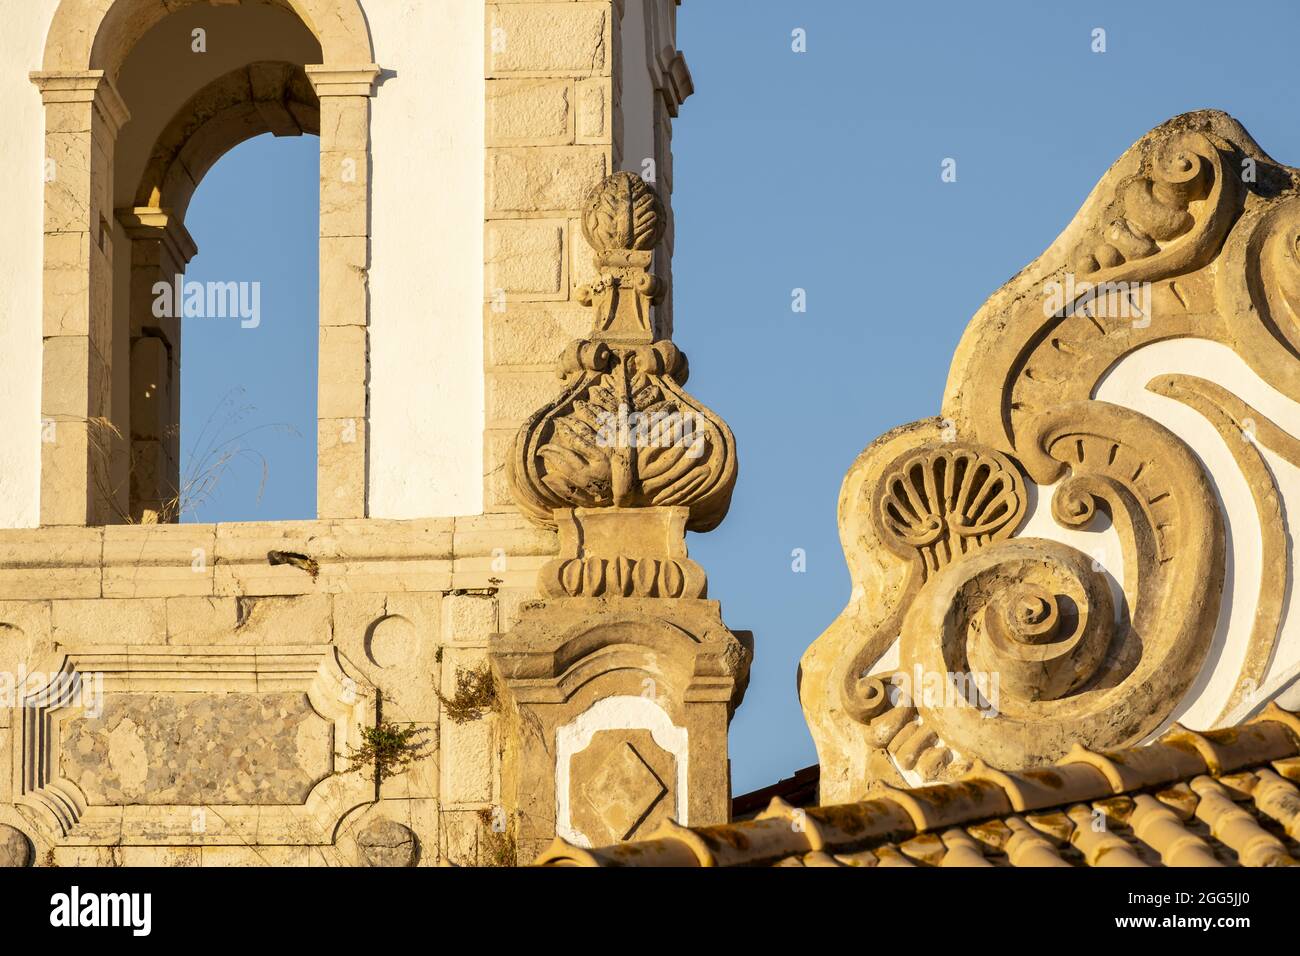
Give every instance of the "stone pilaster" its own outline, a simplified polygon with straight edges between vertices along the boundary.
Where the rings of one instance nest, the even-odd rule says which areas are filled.
[[[110,384],[112,359],[113,159],[115,137],[128,118],[127,109],[104,71],[33,73],[31,79],[40,91],[46,110],[43,326],[40,523],[83,525],[103,521],[108,510]]]
[[[305,70],[320,100],[321,172],[317,515],[321,518],[359,518],[367,515],[369,416],[369,270],[371,214],[370,102],[380,70],[374,63],[345,68],[309,66]]]
[[[127,510],[133,522],[151,523],[173,517],[180,484],[179,410],[181,335],[179,308],[171,310],[172,314],[155,315],[155,285],[161,282],[173,287],[198,249],[181,220],[165,209],[138,207],[118,211],[117,217],[131,242],[130,308],[130,371],[129,450],[131,463]]]

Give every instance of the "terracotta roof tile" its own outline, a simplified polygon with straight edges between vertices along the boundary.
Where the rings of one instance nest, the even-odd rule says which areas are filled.
[[[559,839],[536,861],[541,865],[614,866],[1072,866],[1283,866],[1296,864],[1300,848],[1300,718],[1273,705],[1256,719],[1235,728],[1197,733],[1178,726],[1147,746],[1103,754],[1076,748],[1055,766],[1016,772],[1000,771],[977,761],[959,781],[912,789],[878,787],[863,801],[844,805],[798,808],[777,796],[757,818],[719,826],[688,828],[669,822],[645,840],[586,850]]]

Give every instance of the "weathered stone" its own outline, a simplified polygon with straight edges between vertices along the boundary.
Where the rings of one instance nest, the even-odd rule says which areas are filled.
[[[507,486],[505,467],[515,426],[551,393],[559,351],[591,328],[570,275],[598,284],[601,269],[581,239],[582,200],[619,154],[621,84],[631,77],[618,51],[631,30],[615,0],[534,0],[486,5],[485,165],[473,171],[484,227],[466,247],[484,245],[488,514],[442,519],[383,520],[369,515],[393,507],[371,478],[391,464],[371,446],[370,369],[371,197],[381,197],[389,223],[395,174],[411,165],[372,145],[369,98],[380,84],[365,24],[352,0],[301,0],[301,14],[321,45],[324,66],[248,63],[202,84],[148,143],[139,142],[115,87],[126,53],[156,20],[157,5],[107,19],[110,3],[64,5],[47,38],[46,72],[35,76],[45,107],[46,153],[56,173],[44,186],[42,350],[42,439],[38,530],[1,533],[0,667],[40,670],[49,683],[25,699],[28,710],[0,709],[1,805],[22,799],[34,823],[33,840],[58,865],[438,865],[515,863],[519,807],[503,807],[498,702],[458,724],[448,706],[462,668],[484,668],[492,636],[538,610],[537,577],[555,562],[557,534],[520,518]],[[196,251],[183,217],[202,175],[231,145],[263,132],[320,136],[320,341],[316,521],[173,524],[179,461],[180,320],[154,314],[156,283],[176,280]],[[378,788],[362,769],[347,772],[348,756],[377,720],[420,730],[428,753]],[[647,63],[653,85],[672,44],[671,15],[656,9],[643,28],[667,46]],[[135,194],[118,195],[114,182],[129,160],[144,163]],[[614,786],[614,762],[591,771],[583,800]],[[422,82],[412,64],[395,60],[382,85]],[[603,693],[633,694],[635,664],[624,681],[598,678]],[[717,740],[717,722],[690,712],[691,732]],[[693,770],[692,781],[712,808],[717,782]],[[401,324],[374,323],[390,358]],[[404,294],[387,269],[383,294],[390,309]],[[684,691],[675,687],[656,696],[671,711]],[[625,543],[644,550],[646,534],[633,529]],[[82,674],[82,684],[61,685],[59,671]],[[433,153],[462,145],[440,136]],[[462,182],[447,181],[447,195],[462,196]],[[380,441],[392,448],[391,417]]]
[[[554,76],[608,74],[611,62],[612,20],[610,5],[606,2],[551,2],[520,4],[490,4],[488,8],[488,62],[490,75],[533,74]]]
[[[591,184],[604,178],[607,170],[605,149],[592,146],[542,148],[495,148],[488,151],[488,213],[524,213],[578,210]]]
[[[100,643],[165,643],[167,638],[166,604],[161,598],[145,599],[87,599],[51,602],[53,637],[58,643],[70,646]]]
[[[491,372],[487,379],[488,401],[488,421],[504,427],[517,426],[530,416],[537,406],[554,392],[555,374],[547,372]]]
[[[442,604],[444,618],[443,633],[448,642],[479,644],[485,643],[484,638],[496,630],[498,621],[498,610],[495,597],[490,594],[461,594],[445,597]]]
[[[896,428],[872,443],[849,470],[840,495],[840,529],[855,586],[852,601],[801,659],[800,699],[821,759],[820,799],[827,804],[859,800],[875,783],[958,778],[977,760],[1006,771],[1070,760],[1070,754],[1117,751],[1139,742],[1174,718],[1233,726],[1263,705],[1270,666],[1281,646],[1282,598],[1273,573],[1291,561],[1279,513],[1284,489],[1259,446],[1299,466],[1295,424],[1278,424],[1231,390],[1247,381],[1227,371],[1235,358],[1292,401],[1299,399],[1294,330],[1268,329],[1263,314],[1294,297],[1297,170],[1274,167],[1282,190],[1258,189],[1242,170],[1271,165],[1242,126],[1221,112],[1204,111],[1177,117],[1145,135],[1110,168],[1064,232],[1042,254],[989,298],[968,326],[954,358],[940,417]],[[1222,630],[1221,604],[1227,568],[1266,567],[1243,622]],[[1212,359],[1139,358],[1196,338],[1218,343]],[[1224,512],[1262,530],[1244,554],[1225,532]],[[1117,542],[1090,554],[1082,550],[1083,532],[1110,532]],[[1188,416],[1204,418],[1224,447],[1201,445]],[[1216,466],[1241,472],[1235,497],[1213,473]],[[1108,574],[1122,581],[1125,611],[1115,613]],[[1232,605],[1242,608],[1237,580]]]
[[[612,98],[608,83],[603,79],[577,80],[576,87],[577,102],[576,109],[576,142],[581,143],[606,143],[610,141],[612,125]]]
[[[670,818],[675,805],[676,763],[673,755],[660,748],[648,730],[623,731],[606,730],[595,733],[587,747],[572,757],[570,766],[572,826],[597,846],[628,840],[651,833],[664,821]]]
[[[75,598],[99,597],[101,591],[101,560],[104,530],[100,528],[68,528],[0,530],[0,597],[8,599]],[[75,426],[60,426],[60,434]]]
[[[563,145],[573,142],[572,80],[534,79],[517,80],[502,79],[487,81],[487,141],[490,146],[539,145]]]
[[[414,833],[407,827],[391,820],[380,819],[371,823],[357,835],[357,842],[364,864],[373,867],[410,867],[416,864],[419,848],[419,842]]]
[[[319,364],[320,370],[320,388],[318,398],[318,413],[321,419],[364,419],[367,407],[366,390],[368,374],[367,345],[367,333],[364,327],[353,325],[331,327],[323,325],[320,330]]]
[[[321,256],[320,325],[323,331],[326,327],[352,326],[366,327],[368,319],[370,240],[366,237],[330,237],[321,239]],[[352,342],[359,347],[362,362],[365,357],[363,343]]]
[[[526,304],[509,306],[505,312],[488,311],[488,360],[492,366],[544,366],[553,367],[565,346],[590,328],[590,317],[585,310],[559,304],[554,306]]]
[[[14,827],[4,824],[0,824],[0,867],[25,867],[30,866],[33,860],[33,849],[31,843],[23,833]]]
[[[302,803],[314,785],[331,770],[333,763],[331,728],[300,694],[262,694],[196,695],[191,699],[149,694],[109,694],[101,716],[76,718],[65,725],[61,748],[64,773],[81,787],[91,805],[145,804],[150,805],[262,805]]]
[[[318,466],[317,515],[324,518],[344,518],[359,517],[365,514],[365,468],[368,427],[364,417],[347,417],[335,419],[319,419],[318,424]]]
[[[216,529],[212,524],[160,524],[156,525],[115,525],[104,529],[103,560],[104,596],[125,598],[166,597],[184,595],[209,595],[213,593]]]
[[[550,219],[530,219],[526,220],[498,220],[489,223],[487,234],[487,261],[485,299],[490,300],[498,293],[513,298],[545,300],[567,298],[568,289],[565,251],[566,221]]]

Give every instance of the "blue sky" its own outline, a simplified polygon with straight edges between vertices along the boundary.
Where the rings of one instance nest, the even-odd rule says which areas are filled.
[[[266,134],[237,146],[212,168],[195,194],[185,220],[200,249],[186,272],[186,281],[244,281],[261,283],[260,324],[251,329],[230,318],[184,318],[181,355],[181,406],[182,484],[206,470],[197,463],[228,461],[212,494],[203,497],[183,519],[192,522],[315,518],[316,486],[315,474],[318,330],[319,140],[313,136],[276,138]]]
[[[675,340],[691,357],[690,391],[728,420],[737,437],[742,471],[730,515],[718,530],[689,541],[732,628],[754,630],[757,653],[749,692],[732,726],[733,781],[737,793],[761,786],[816,760],[794,692],[798,657],[843,607],[850,590],[834,517],[840,480],[862,447],[893,426],[937,413],[951,355],[965,325],[986,297],[1052,242],[1111,163],[1144,132],[1182,111],[1215,107],[1235,115],[1274,159],[1300,166],[1300,128],[1293,48],[1300,31],[1300,5],[1280,1],[1229,8],[1202,2],[1032,2],[892,4],[823,0],[690,0],[679,9],[679,38],[698,88],[675,124]],[[202,249],[187,274],[192,279],[277,278],[263,287],[264,329],[254,337],[234,323],[186,320],[183,349],[182,443],[186,446],[227,393],[248,414],[242,426],[292,424],[300,436],[264,431],[248,441],[268,458],[269,480],[260,504],[254,506],[261,466],[238,464],[196,520],[308,517],[314,510],[316,140],[261,137],[234,150],[204,179],[187,220]],[[807,53],[792,52],[791,30],[806,30]],[[1092,53],[1092,30],[1106,30],[1106,53]],[[790,309],[795,288],[807,290],[807,312]],[[945,158],[956,159],[956,182],[939,179]],[[806,572],[791,570],[796,547],[807,552]]]

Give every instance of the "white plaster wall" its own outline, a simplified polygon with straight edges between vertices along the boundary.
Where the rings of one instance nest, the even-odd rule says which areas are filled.
[[[41,68],[45,40],[58,0],[0,0],[0,125],[0,207],[5,217],[5,228],[0,229],[0,527],[29,527],[38,524],[40,429],[42,238],[43,211],[44,112],[38,90],[30,82],[27,74]]]
[[[1204,340],[1182,339],[1157,343],[1136,351],[1116,365],[1097,388],[1095,397],[1134,408],[1165,425],[1182,438],[1201,459],[1222,503],[1230,556],[1220,617],[1209,658],[1190,694],[1173,716],[1195,730],[1210,727],[1231,695],[1245,657],[1260,588],[1286,591],[1277,648],[1256,701],[1263,701],[1287,684],[1300,668],[1300,610],[1291,586],[1294,564],[1295,530],[1288,516],[1300,513],[1300,471],[1266,448],[1258,446],[1279,487],[1290,552],[1286,567],[1264,568],[1260,522],[1248,486],[1224,440],[1203,416],[1182,404],[1146,390],[1145,385],[1157,375],[1180,372],[1199,375],[1221,385],[1293,435],[1300,435],[1300,406],[1263,382],[1230,348]],[[1226,719],[1225,724],[1234,724],[1249,714],[1249,707]]]
[[[363,0],[378,64],[390,73],[373,102],[372,130],[371,409],[370,507],[373,515],[383,517],[474,514],[482,511],[483,346],[482,337],[484,150],[484,16],[481,2],[431,3],[424,0]],[[0,203],[8,227],[0,231],[0,527],[34,526],[38,522],[43,157],[44,115],[40,98],[27,73],[40,69],[46,37],[58,0],[0,0]]]
[[[415,0],[363,0],[379,66],[391,72],[373,101],[372,126],[371,383],[370,514],[387,518],[478,514],[483,510],[482,433],[484,419],[483,294],[485,159],[484,10],[481,2]]]
[[[620,104],[623,116],[623,153],[620,168],[649,178],[644,162],[656,158],[654,99],[657,94],[648,51],[652,35],[648,25],[646,4],[653,0],[627,0],[621,28],[622,71]]]

